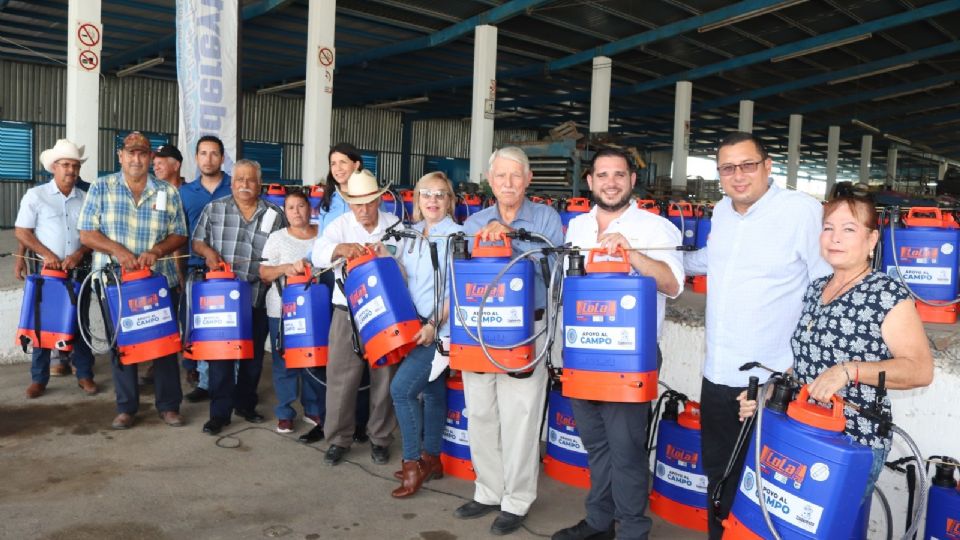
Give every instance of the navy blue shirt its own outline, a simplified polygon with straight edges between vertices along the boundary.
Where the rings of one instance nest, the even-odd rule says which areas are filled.
[[[194,229],[204,208],[213,200],[232,195],[231,186],[231,177],[227,172],[222,172],[222,180],[212,193],[202,186],[199,175],[193,182],[183,184],[179,190],[187,222],[187,229],[189,237],[188,245],[191,256],[188,261],[188,266],[205,266],[204,260],[193,253],[192,245]]]

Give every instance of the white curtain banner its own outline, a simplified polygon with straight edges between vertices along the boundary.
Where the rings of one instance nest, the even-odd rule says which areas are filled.
[[[181,173],[189,182],[198,176],[195,160],[196,143],[203,135],[216,135],[223,141],[225,150],[224,171],[231,171],[237,154],[237,65],[236,60],[238,12],[238,0],[176,0],[177,24],[177,69],[179,89],[179,130],[178,145],[184,157]]]

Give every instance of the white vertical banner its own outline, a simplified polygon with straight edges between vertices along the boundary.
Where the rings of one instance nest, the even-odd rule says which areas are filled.
[[[179,89],[179,131],[178,145],[184,157],[181,173],[189,182],[196,178],[195,148],[200,136],[215,135],[223,141],[225,152],[223,170],[231,172],[237,153],[237,44],[238,0],[176,0],[177,30],[177,69]]]

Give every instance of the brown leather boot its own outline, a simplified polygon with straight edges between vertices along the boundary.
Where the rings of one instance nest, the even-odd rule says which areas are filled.
[[[425,473],[424,483],[433,479],[439,479],[443,477],[443,466],[440,457],[431,455],[426,452],[422,452],[420,458],[421,466]],[[398,480],[403,480],[403,470],[398,470],[393,473],[394,478]]]
[[[410,496],[416,493],[420,488],[424,479],[424,473],[419,460],[414,461],[404,461],[402,465],[402,470],[403,476],[400,487],[392,491],[391,495],[396,498],[402,498]]]

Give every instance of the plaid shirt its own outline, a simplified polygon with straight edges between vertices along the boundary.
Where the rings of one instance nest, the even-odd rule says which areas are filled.
[[[137,256],[147,251],[170,235],[187,235],[182,205],[177,189],[167,183],[156,180],[151,174],[137,204],[121,172],[99,178],[91,186],[79,216],[78,229],[82,231],[99,231],[111,240],[120,244]],[[157,261],[153,271],[164,275],[171,287],[179,285],[173,259]],[[95,252],[93,268],[98,269],[110,262],[111,258],[107,253]],[[158,202],[164,202],[161,208],[157,208]]]
[[[272,232],[284,228],[287,224],[283,211],[273,204],[258,198],[256,210],[249,221],[245,220],[232,195],[212,201],[204,209],[193,232],[193,239],[202,241],[219,253],[222,259],[230,264],[238,279],[251,283],[251,292],[255,307],[263,307],[266,289],[270,284],[262,282],[259,275],[260,261],[265,243]]]

